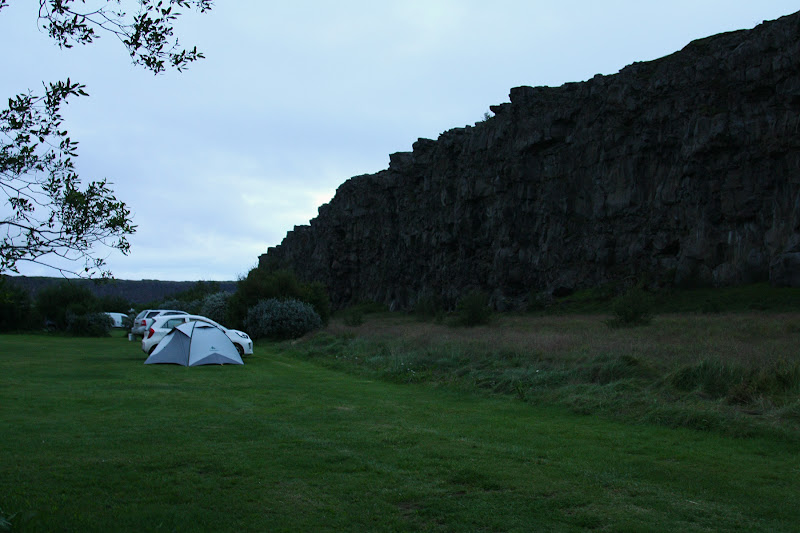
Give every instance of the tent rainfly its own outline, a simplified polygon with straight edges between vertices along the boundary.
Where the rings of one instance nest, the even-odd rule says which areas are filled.
[[[191,366],[214,364],[244,364],[242,359],[233,343],[222,330],[210,324],[195,321],[182,324],[176,327],[163,338],[144,364],[151,364],[164,363]]]

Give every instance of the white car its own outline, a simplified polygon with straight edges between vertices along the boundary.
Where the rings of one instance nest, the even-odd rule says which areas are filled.
[[[104,313],[112,319],[113,323],[112,327],[117,328],[121,328],[125,327],[124,321],[129,320],[127,315],[123,313],[113,312],[106,312]]]
[[[195,315],[163,315],[153,318],[148,330],[144,334],[142,342],[142,350],[149,355],[156,347],[161,340],[175,327],[183,323],[195,321],[207,323],[212,325],[222,330],[234,344],[241,355],[249,355],[253,354],[253,342],[247,334],[241,331],[227,328],[206,317]]]
[[[155,317],[163,315],[189,315],[185,312],[176,310],[152,309],[147,309],[142,311],[135,317],[130,333],[136,336],[140,336],[144,337],[146,333],[150,323]]]

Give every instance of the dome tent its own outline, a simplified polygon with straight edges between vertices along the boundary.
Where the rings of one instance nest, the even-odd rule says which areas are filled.
[[[146,360],[144,364],[156,364],[160,363],[175,364],[186,366],[195,366],[213,364],[244,364],[242,359],[233,343],[222,330],[210,324],[195,321],[182,324],[176,327],[165,336]]]

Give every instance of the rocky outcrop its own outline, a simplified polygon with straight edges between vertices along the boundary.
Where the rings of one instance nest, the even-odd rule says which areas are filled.
[[[531,291],[562,292],[622,280],[648,279],[652,283],[728,285],[767,280],[779,285],[800,285],[800,12],[746,31],[727,33],[692,42],[681,51],[654,61],[632,64],[616,74],[556,87],[520,87],[510,90],[510,102],[491,107],[494,116],[473,126],[446,131],[436,140],[418,139],[411,152],[392,154],[388,170],[347,180],[308,226],[298,226],[259,259],[263,267],[291,267],[301,278],[325,282],[337,306],[362,299],[409,308],[420,294],[436,295],[451,303],[466,292],[477,288],[488,292],[499,309],[523,306]]]

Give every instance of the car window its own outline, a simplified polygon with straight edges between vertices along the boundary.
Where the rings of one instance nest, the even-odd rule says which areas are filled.
[[[164,323],[163,327],[166,329],[171,329],[185,322],[183,318],[171,318],[173,319],[166,320]]]
[[[152,318],[158,316],[159,312],[157,311],[151,311],[151,312],[147,314],[147,318]]]

